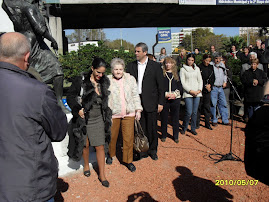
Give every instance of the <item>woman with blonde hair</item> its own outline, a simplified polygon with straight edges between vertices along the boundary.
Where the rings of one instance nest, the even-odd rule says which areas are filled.
[[[167,123],[168,119],[169,111],[171,112],[173,131],[173,134],[174,140],[177,144],[179,142],[178,138],[179,130],[179,119],[180,101],[182,90],[182,86],[179,75],[178,74],[177,68],[176,61],[170,57],[166,57],[164,60],[163,65],[164,84],[165,92],[165,101],[164,105],[163,110],[161,113],[161,123],[162,139],[161,137],[162,142],[165,142],[167,135]]]
[[[123,60],[119,58],[114,58],[111,62],[112,75],[109,75],[110,85],[109,89],[111,93],[109,97],[108,105],[112,111],[112,119],[111,136],[111,140],[109,146],[109,151],[110,157],[107,158],[107,164],[112,164],[113,158],[116,154],[116,144],[120,128],[121,126],[121,130],[123,139],[123,163],[132,173],[137,169],[133,164],[133,153],[134,131],[134,123],[135,119],[140,120],[142,109],[140,98],[138,94],[136,81],[135,78],[128,73],[124,72],[125,64]]]

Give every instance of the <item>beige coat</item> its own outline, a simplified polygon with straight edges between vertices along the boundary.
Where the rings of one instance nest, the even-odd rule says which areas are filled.
[[[137,110],[143,110],[142,106],[141,105],[140,97],[137,91],[137,84],[135,78],[128,73],[124,73],[123,78],[124,93],[125,97],[126,113],[128,114],[136,111]],[[110,93],[109,98],[108,105],[112,111],[112,115],[119,114],[121,113],[120,87],[116,81],[114,80],[112,75],[108,75],[108,77],[110,81],[110,85],[109,89]]]

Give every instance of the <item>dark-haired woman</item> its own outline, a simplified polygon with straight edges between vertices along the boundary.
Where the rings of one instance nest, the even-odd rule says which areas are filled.
[[[212,65],[210,65],[211,60],[211,56],[206,54],[204,55],[203,56],[203,60],[201,64],[199,66],[200,69],[203,82],[203,87],[202,92],[203,96],[201,97],[199,106],[198,110],[197,121],[197,128],[199,128],[200,124],[200,119],[201,111],[204,112],[205,120],[205,127],[211,130],[212,130],[212,127],[210,126],[211,108],[210,110],[211,104],[211,91],[215,81],[215,77],[214,70]]]
[[[173,132],[174,141],[177,143],[179,142],[178,138],[179,134],[179,117],[180,105],[180,101],[182,90],[182,85],[178,74],[176,62],[173,58],[169,57],[164,58],[163,67],[164,80],[165,96],[165,101],[164,105],[163,110],[161,113],[161,125],[162,137],[160,141],[165,142],[167,135],[167,127],[169,111],[170,111],[172,120]]]
[[[108,79],[105,75],[106,68],[106,64],[104,60],[100,58],[95,58],[93,62],[89,73],[85,73],[84,80],[81,76],[76,78],[73,82],[69,90],[67,97],[67,102],[72,110],[73,118],[74,123],[78,117],[86,122],[86,133],[84,140],[84,147],[82,156],[84,161],[84,174],[86,177],[90,177],[89,160],[89,146],[95,147],[97,160],[99,171],[99,179],[104,187],[109,187],[109,183],[105,176],[105,153],[104,149],[105,141],[110,135],[109,130],[111,123],[111,111],[108,105],[108,99],[109,93],[108,89],[110,84]],[[82,90],[81,102],[77,99],[80,95]]]
[[[197,115],[198,108],[200,100],[200,97],[202,97],[202,91],[203,83],[200,70],[198,66],[195,63],[195,58],[194,54],[189,54],[187,57],[186,62],[183,66],[180,71],[180,75],[181,81],[183,88],[183,97],[185,100],[185,115],[184,119],[183,124],[182,134],[185,134],[185,132],[188,128],[189,122],[191,117],[191,133],[195,135],[197,135],[196,129]]]

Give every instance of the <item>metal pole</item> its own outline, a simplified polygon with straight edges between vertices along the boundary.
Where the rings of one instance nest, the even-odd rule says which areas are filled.
[[[122,46],[122,28],[120,29],[121,41],[121,48]]]
[[[249,27],[247,27],[247,46],[251,45],[250,44],[250,40]]]
[[[192,27],[191,29],[191,51],[193,54],[193,45],[192,32]]]
[[[155,55],[155,47],[158,43],[158,34],[156,34],[156,41],[154,45],[152,47],[152,53],[154,57]]]

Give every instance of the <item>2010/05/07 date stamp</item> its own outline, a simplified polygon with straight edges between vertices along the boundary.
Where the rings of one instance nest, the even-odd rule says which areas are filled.
[[[249,186],[254,186],[258,184],[258,180],[247,180],[239,179],[237,180],[215,180],[215,185],[218,186],[228,185],[235,186],[246,186],[251,185]]]

